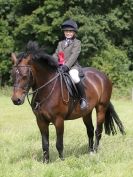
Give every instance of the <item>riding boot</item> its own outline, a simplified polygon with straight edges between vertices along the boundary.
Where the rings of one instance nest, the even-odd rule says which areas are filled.
[[[80,82],[76,84],[77,88],[80,98],[80,107],[82,110],[87,108],[88,106],[86,98],[86,96],[85,92],[84,87],[81,81]]]

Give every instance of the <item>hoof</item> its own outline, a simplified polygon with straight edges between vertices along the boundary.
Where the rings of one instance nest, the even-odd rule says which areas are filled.
[[[43,162],[44,164],[48,164],[49,162],[49,160],[48,159],[44,159]]]
[[[95,155],[95,152],[94,151],[90,151],[89,154],[91,156]]]
[[[97,153],[98,151],[98,146],[95,145],[94,148],[94,152]]]
[[[64,161],[66,159],[63,157],[59,159],[63,160],[61,161]]]
[[[65,160],[63,156],[62,155],[58,157],[63,161]]]
[[[64,160],[64,156],[62,151],[60,154],[59,152],[59,157],[63,162]]]

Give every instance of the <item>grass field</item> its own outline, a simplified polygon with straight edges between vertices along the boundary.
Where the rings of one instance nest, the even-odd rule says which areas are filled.
[[[27,102],[21,106],[14,106],[11,101],[10,97],[1,95],[0,98],[0,177],[133,177],[133,102],[123,100],[116,101],[112,101],[118,114],[119,114],[121,120],[122,120],[126,130],[126,136],[122,136],[119,132],[116,136],[108,136],[103,133],[103,136],[101,141],[100,148],[98,153],[92,156],[88,155],[87,150],[87,139],[86,130],[83,123],[81,119],[70,121],[65,122],[64,147],[65,161],[61,161],[58,157],[58,154],[55,147],[55,130],[52,124],[50,127],[50,160],[51,162],[47,165],[42,163],[42,158],[41,139],[39,130],[37,126],[35,117],[32,112],[30,107]],[[94,119],[94,125],[95,123],[95,117]]]

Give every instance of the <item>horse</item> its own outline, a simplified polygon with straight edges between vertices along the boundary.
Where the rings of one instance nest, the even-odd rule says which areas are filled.
[[[17,57],[15,53],[12,53],[13,69],[12,67],[13,92],[11,97],[12,101],[15,105],[21,105],[25,102],[25,97],[29,98],[28,95],[32,95],[32,99],[31,101],[28,99],[34,113],[36,117],[37,123],[41,134],[42,140],[43,158],[43,162],[48,163],[49,161],[49,125],[52,124],[55,126],[56,132],[56,146],[60,159],[64,160],[63,146],[64,120],[73,120],[82,117],[84,123],[86,127],[88,138],[88,149],[89,154],[97,152],[103,129],[104,124],[105,133],[109,135],[112,134],[116,134],[117,132],[115,124],[117,125],[121,134],[125,134],[124,127],[115,110],[113,105],[110,100],[112,92],[112,84],[109,78],[102,72],[94,68],[88,67],[81,68],[85,76],[82,79],[85,89],[88,105],[87,109],[83,110],[80,109],[80,104],[78,98],[73,101],[74,99],[70,94],[60,71],[58,63],[52,56],[44,52],[43,48],[39,46],[37,42],[31,40],[26,46],[26,50],[18,54]],[[92,112],[94,108],[96,111],[96,131],[94,128],[92,118]],[[95,136],[95,142],[94,139],[94,134]]]

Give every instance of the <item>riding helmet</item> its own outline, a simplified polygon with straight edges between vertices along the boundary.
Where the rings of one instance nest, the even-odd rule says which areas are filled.
[[[66,20],[61,26],[61,27],[63,31],[66,30],[71,30],[77,32],[78,28],[78,26],[76,22],[70,19],[68,20]]]

